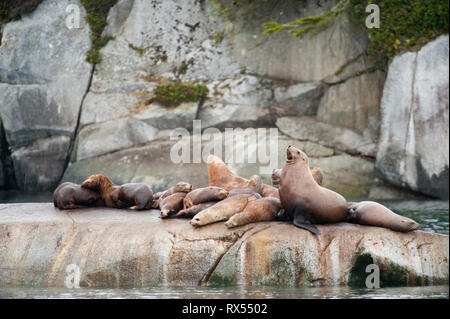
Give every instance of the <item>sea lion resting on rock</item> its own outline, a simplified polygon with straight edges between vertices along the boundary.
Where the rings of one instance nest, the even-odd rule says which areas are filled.
[[[237,188],[233,189],[228,192],[228,197],[230,197],[234,196],[238,194],[247,194],[256,193],[261,194],[263,185],[262,182],[261,177],[257,175],[253,175],[248,182],[248,184],[246,188]]]
[[[158,199],[154,201],[152,208],[156,208],[160,207],[160,204],[162,200],[171,195],[178,192],[188,193],[193,190],[193,186],[191,184],[184,182],[180,182],[178,183],[167,190],[165,191],[156,193],[157,198]]]
[[[191,218],[193,217],[200,212],[218,203],[218,201],[211,201],[209,202],[204,202],[179,211],[179,212],[174,215],[173,216],[173,217],[184,218]]]
[[[206,202],[216,201],[220,201],[228,196],[228,191],[222,188],[215,186],[209,186],[202,188],[198,188],[189,192],[185,197],[183,203],[183,209],[186,209],[195,205]]]
[[[244,210],[232,216],[228,220],[225,224],[228,228],[239,226],[254,222],[263,221],[269,221],[274,220],[281,207],[281,203],[279,199],[274,197],[266,197],[255,200],[247,202],[249,203],[245,206]]]
[[[386,227],[394,230],[403,231],[409,231],[418,229],[419,225],[408,218],[402,217],[394,213],[382,205],[374,202],[347,203],[343,197],[335,192],[319,185],[315,181],[309,169],[309,160],[306,154],[293,146],[287,147],[287,160],[281,174],[280,187],[280,196],[281,202],[284,212],[281,217],[292,220],[295,226],[306,229],[316,234],[320,234],[318,229],[312,224],[333,223],[345,221],[350,221],[356,223],[369,225]]]
[[[309,160],[306,154],[293,146],[287,147],[287,160],[285,165],[282,169],[279,190],[281,203],[287,217],[298,227],[306,229],[316,234],[321,234],[313,224],[330,223],[335,223],[346,220],[347,216],[347,203],[344,197],[337,193],[321,186],[315,181],[309,168]]]
[[[146,184],[140,183],[131,183],[120,185],[120,186],[113,183],[107,176],[100,174],[93,174],[81,184],[81,187],[99,192],[107,207],[118,208],[127,208],[135,206],[135,208],[141,210],[146,209],[150,209],[152,204],[153,198],[152,190]]]
[[[171,216],[179,212],[183,207],[183,202],[185,197],[187,193],[183,192],[177,192],[168,196],[163,199],[162,200],[159,205],[161,210],[160,214],[161,218],[166,218]]]
[[[196,227],[206,225],[212,223],[229,219],[233,215],[243,211],[249,201],[255,200],[262,197],[258,194],[255,193],[251,194],[238,194],[234,196],[227,198],[204,210],[195,215],[191,221],[190,224]]]
[[[53,197],[54,206],[60,209],[69,209],[82,208],[92,206],[103,206],[105,205],[101,197],[100,193],[92,190],[83,188],[79,185],[74,183],[69,182],[65,182],[60,185],[56,188],[54,192]]]
[[[377,226],[391,229],[395,231],[403,232],[407,232],[419,229],[420,225],[412,219],[398,215],[386,207],[378,203],[371,201],[363,201],[358,203],[350,202],[348,204],[348,214],[347,221],[359,224]]]

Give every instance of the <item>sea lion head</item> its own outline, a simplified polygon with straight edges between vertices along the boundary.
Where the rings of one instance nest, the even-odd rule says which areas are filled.
[[[286,151],[287,161],[285,162],[290,163],[303,163],[309,165],[309,160],[307,156],[304,152],[297,148],[291,145],[289,145]]]
[[[81,184],[81,187],[97,191],[99,191],[113,184],[111,180],[106,176],[101,174],[96,174],[92,175]]]
[[[418,229],[420,228],[420,224],[419,224],[413,220],[408,218],[403,218],[400,222],[402,225],[402,230],[403,228],[405,232],[413,231]]]

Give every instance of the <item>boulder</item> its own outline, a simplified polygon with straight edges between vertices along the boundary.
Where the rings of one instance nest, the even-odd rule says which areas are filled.
[[[367,135],[362,135],[355,131],[344,127],[330,124],[318,120],[314,117],[300,116],[298,117],[282,117],[277,119],[276,124],[279,129],[285,134],[293,138],[300,140],[306,140],[352,154],[359,154],[369,156],[374,156],[376,152],[376,145],[372,139]]]
[[[64,165],[55,164],[51,161],[37,158],[35,154],[39,153],[44,154],[49,146],[52,150],[51,157],[62,159],[67,157],[68,143],[75,130],[82,100],[88,88],[92,66],[85,61],[86,53],[90,47],[89,26],[84,22],[85,10],[78,0],[63,0],[61,1],[43,1],[32,13],[23,15],[21,20],[7,23],[2,28],[2,37],[0,51],[0,115],[11,151],[19,187],[23,190],[45,190],[58,181],[57,179],[63,172]],[[79,5],[81,27],[70,29],[65,25],[68,14],[66,9],[69,4]],[[20,171],[24,169],[33,168],[28,171]],[[19,179],[26,176],[26,180]]]
[[[449,94],[449,76],[447,71],[449,64],[449,40],[448,35],[443,35],[425,45],[419,52],[408,52],[394,58],[390,66],[383,92],[381,107],[381,128],[377,156],[376,168],[386,180],[394,184],[414,190],[433,197],[448,198],[449,190],[449,175],[448,171],[449,163]]]
[[[407,233],[399,233],[387,229],[344,223],[317,226],[321,232],[321,236],[316,236],[287,222],[260,222],[229,229],[221,222],[194,229],[187,219],[160,219],[158,210],[141,211],[95,208],[61,211],[54,207],[52,203],[26,203],[22,204],[0,204],[0,264],[0,286],[25,286],[64,287],[75,269],[79,270],[80,287],[112,288],[117,287],[177,286],[227,284],[240,284],[245,286],[272,285],[282,287],[317,286],[336,286],[364,282],[366,264],[376,264],[380,270],[381,285],[419,285],[448,284],[449,236],[418,231]]]

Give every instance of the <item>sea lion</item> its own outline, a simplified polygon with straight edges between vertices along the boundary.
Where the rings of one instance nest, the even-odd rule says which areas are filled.
[[[116,198],[111,198],[111,193],[115,190],[119,189],[120,187],[112,182],[107,176],[100,174],[95,174],[88,177],[81,185],[81,187],[99,192],[103,201],[107,207],[118,208],[123,208],[130,207],[128,204],[124,203]]]
[[[54,206],[60,209],[71,209],[87,207],[92,206],[103,206],[105,205],[101,197],[100,193],[89,189],[83,188],[79,185],[74,183],[66,182],[59,185],[55,190],[53,196],[53,200]]]
[[[185,197],[183,203],[183,209],[186,209],[190,207],[201,203],[213,201],[220,201],[228,196],[228,191],[222,188],[215,186],[209,186],[202,188],[198,188],[189,192]]]
[[[248,187],[244,188],[238,188],[230,190],[227,197],[231,197],[238,194],[247,194],[256,193],[261,194],[263,184],[262,183],[261,177],[257,175],[253,175],[248,182]]]
[[[230,228],[243,225],[254,222],[263,221],[269,221],[274,220],[277,214],[281,207],[281,203],[279,199],[274,197],[265,197],[263,198],[251,201],[247,204],[243,211],[232,216],[230,218],[225,224],[228,228]]]
[[[212,223],[229,219],[233,215],[242,211],[245,207],[249,201],[254,200],[261,198],[261,195],[255,193],[253,194],[240,194],[227,198],[204,210],[195,215],[190,222],[192,226],[196,227],[201,226]]]
[[[398,215],[383,205],[372,201],[363,201],[358,203],[350,202],[348,204],[348,214],[347,221],[359,224],[377,226],[391,229],[395,231],[403,232],[407,232],[419,229],[420,225],[412,219]]]
[[[347,203],[344,197],[333,191],[321,186],[315,181],[309,168],[309,159],[304,152],[290,145],[286,150],[287,158],[286,165],[282,168],[279,190],[281,203],[287,217],[298,227],[306,229],[316,234],[320,234],[320,231],[312,224],[330,223],[334,223],[346,220],[347,214]]]
[[[209,201],[211,202],[206,202],[195,205],[185,209],[181,210],[172,217],[185,218],[191,218],[193,217],[201,211],[206,209],[216,204],[219,201]]]
[[[177,192],[165,198],[160,202],[160,207],[161,211],[160,214],[161,218],[166,218],[179,212],[183,207],[183,201],[187,193],[183,192]]]
[[[175,193],[180,192],[188,193],[193,190],[193,186],[191,184],[184,182],[180,182],[168,189],[162,192],[157,193],[158,195],[158,199],[154,201],[152,207],[156,209],[156,208],[160,207],[160,204],[162,200],[171,195]]]
[[[153,195],[152,191],[149,186],[143,183],[126,183],[128,184],[123,184],[113,190],[110,195],[113,202],[122,202],[126,206],[133,207],[137,210],[146,210],[152,208],[153,200]]]

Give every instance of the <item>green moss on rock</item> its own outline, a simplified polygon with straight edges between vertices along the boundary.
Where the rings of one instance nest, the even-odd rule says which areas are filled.
[[[369,253],[362,253],[360,249],[357,256],[352,268],[351,267],[348,282],[349,287],[365,287],[367,283],[365,283],[367,276],[366,269],[367,265],[374,264],[374,261],[372,257]]]
[[[161,85],[156,88],[154,92],[154,96],[152,100],[161,104],[165,106],[177,106],[184,102],[196,102],[202,97],[206,96],[208,93],[208,88],[205,86],[200,84],[194,85],[190,85],[179,83],[174,83],[166,85]]]

